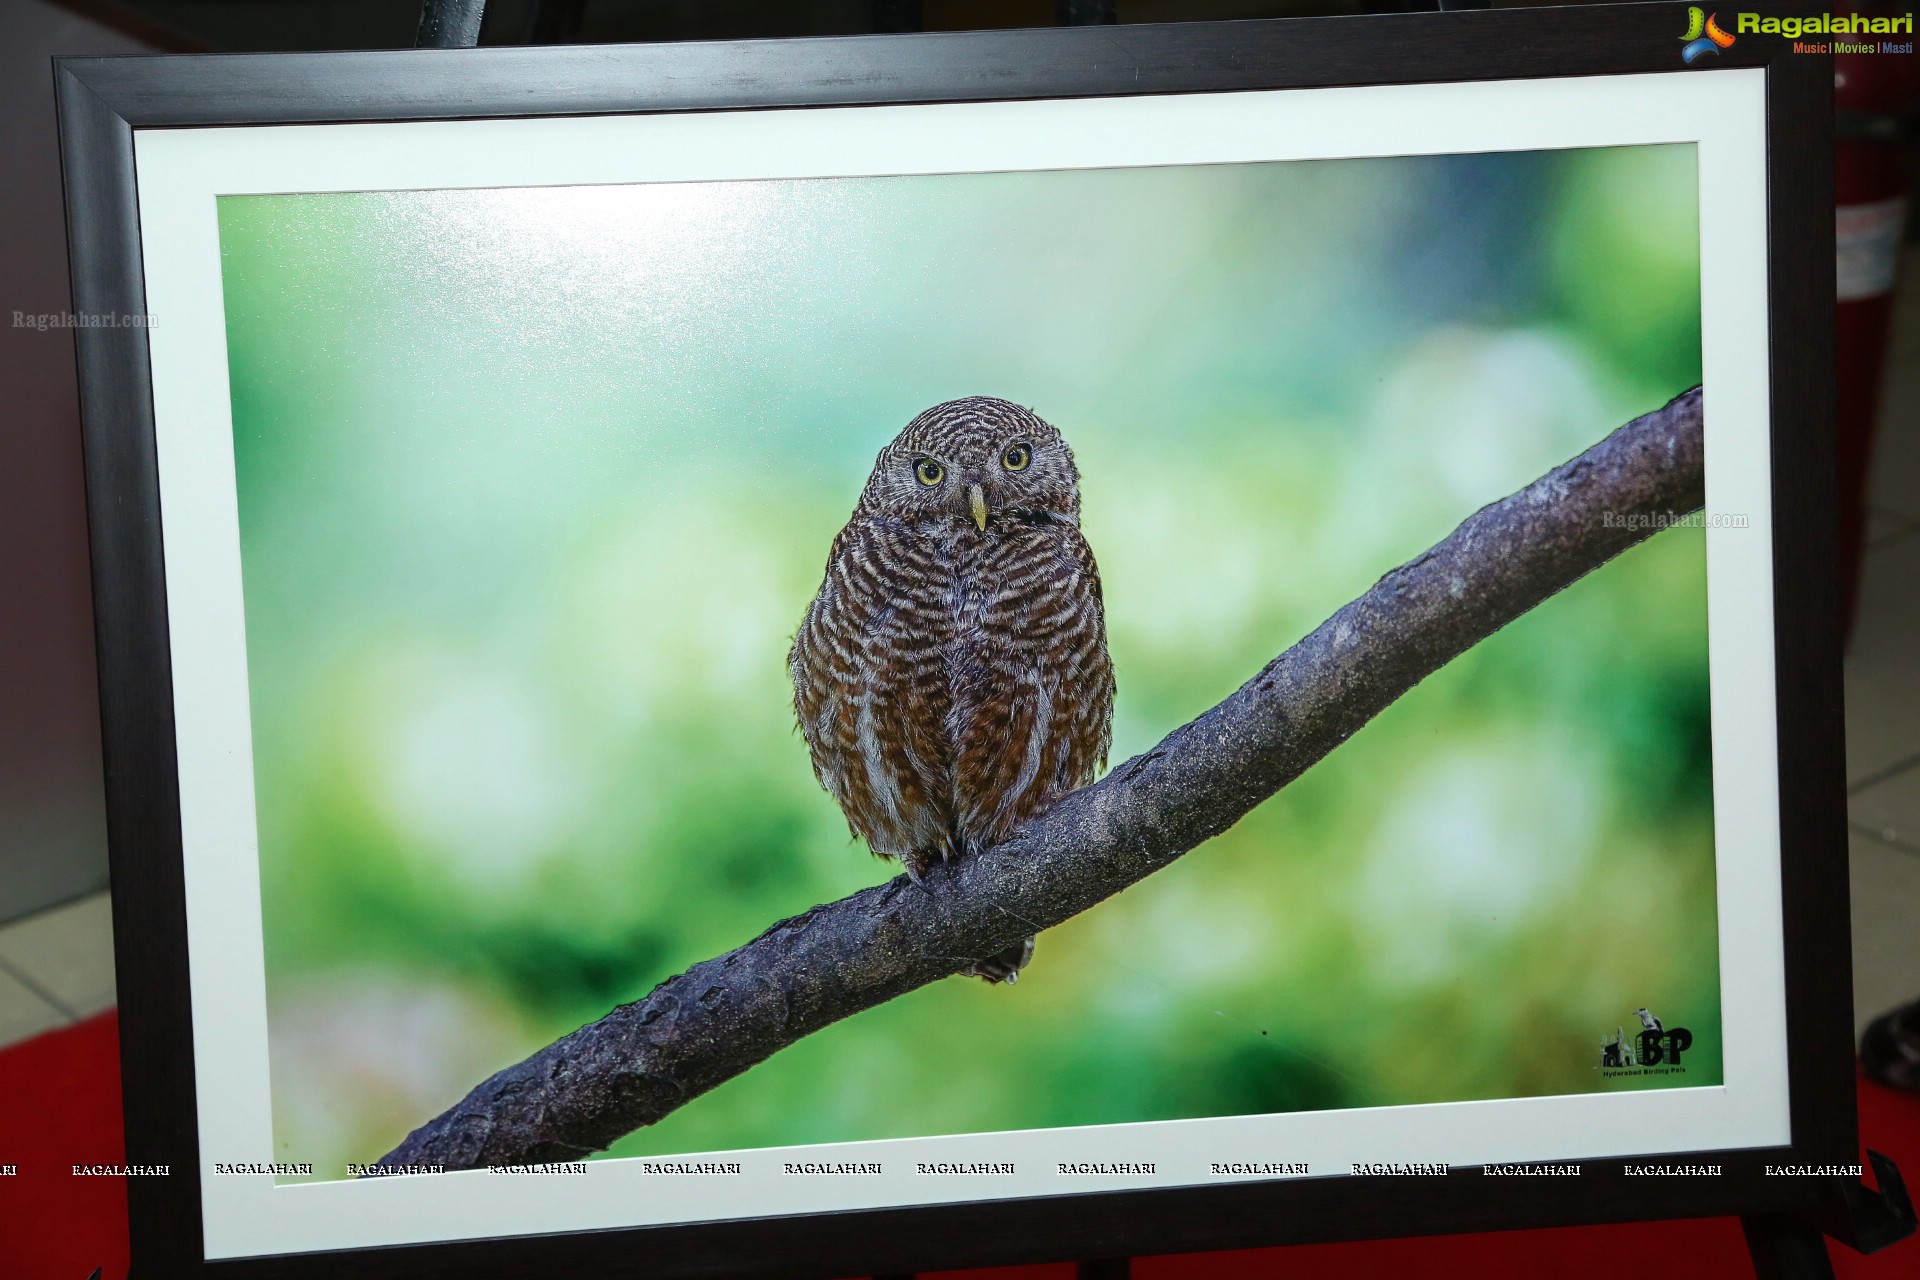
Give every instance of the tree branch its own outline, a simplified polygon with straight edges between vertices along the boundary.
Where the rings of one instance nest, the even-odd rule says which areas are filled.
[[[691,969],[483,1082],[456,1106],[415,1131],[379,1164],[466,1167],[575,1160],[663,1116],[815,1031],[949,975],[1031,933],[1058,924],[1147,876],[1224,830],[1355,733],[1386,706],[1455,656],[1703,501],[1702,392],[1696,388],[1626,426],[1526,488],[1475,513],[1437,546],[1391,572],[1210,711],[1060,803],[1005,844],[933,870],[924,892],[901,877],[780,922],[749,943]]]

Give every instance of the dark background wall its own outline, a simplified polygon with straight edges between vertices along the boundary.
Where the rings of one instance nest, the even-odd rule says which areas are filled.
[[[0,921],[105,887],[106,867],[91,609],[71,332],[15,326],[15,314],[63,313],[71,309],[49,57],[56,53],[149,53],[153,46],[80,13],[36,0],[0,0]]]

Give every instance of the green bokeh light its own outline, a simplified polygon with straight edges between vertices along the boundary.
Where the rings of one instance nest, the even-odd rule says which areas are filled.
[[[246,590],[278,1149],[327,1170],[378,1155],[485,1075],[780,919],[887,875],[850,840],[793,730],[783,653],[876,450],[919,408],[970,392],[1018,399],[1062,427],[1078,454],[1119,679],[1116,762],[1207,708],[1336,608],[1466,517],[1699,379],[1698,263],[1691,147],[1512,155],[819,182],[222,198],[220,206]],[[1673,529],[1585,580],[1435,674],[1311,773],[1188,859],[1045,936],[1027,980],[1009,990],[954,979],[816,1034],[614,1149],[626,1154],[1720,1082],[1702,534]],[[1604,1081],[1597,1045],[1642,1004],[1696,1032],[1685,1078]]]

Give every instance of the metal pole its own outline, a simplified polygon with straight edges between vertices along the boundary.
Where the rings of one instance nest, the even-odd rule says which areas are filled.
[[[1117,23],[1117,0],[1057,0],[1056,15],[1058,25],[1110,25]]]
[[[924,30],[923,0],[873,0],[873,16],[874,30],[879,33],[891,33],[914,32]]]
[[[477,46],[486,0],[424,0],[416,40],[416,48],[468,48]]]

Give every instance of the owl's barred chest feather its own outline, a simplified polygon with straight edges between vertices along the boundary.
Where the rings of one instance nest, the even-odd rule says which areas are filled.
[[[1002,840],[1060,795],[1089,781],[1105,758],[1114,682],[1106,651],[1097,568],[1075,524],[1047,519],[948,533],[881,518],[848,525],[836,542],[825,579],[795,641],[792,660],[797,710],[819,779],[875,853],[924,864]]]
[[[916,416],[880,453],[847,525],[834,538],[822,583],[795,636],[789,659],[796,715],[817,777],[874,854],[898,859],[917,880],[934,863],[1002,842],[1057,799],[1092,780],[1107,758],[1114,693],[1097,566],[1079,527],[1079,474],[1062,433],[1028,409],[1004,400],[975,396],[938,404]],[[1032,938],[973,961],[965,971],[993,982],[1013,982],[1033,954]]]

